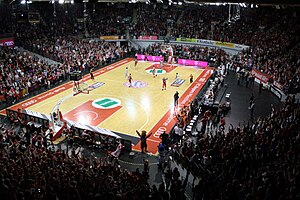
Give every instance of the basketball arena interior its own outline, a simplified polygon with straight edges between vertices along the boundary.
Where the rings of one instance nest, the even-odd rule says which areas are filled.
[[[296,0],[285,1],[277,0],[218,0],[48,0],[0,0],[0,200],[30,200],[34,199],[65,200],[128,200],[142,199],[149,200],[289,200],[300,199],[300,2]]]

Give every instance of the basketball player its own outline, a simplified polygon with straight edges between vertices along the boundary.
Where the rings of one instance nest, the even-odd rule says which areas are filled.
[[[137,58],[136,60],[135,58],[135,68],[137,66],[138,62]]]
[[[129,87],[132,87],[132,79],[131,72],[128,77]]]
[[[193,83],[193,76],[194,75],[190,74],[190,83]]]
[[[153,67],[152,72],[153,77],[154,79],[157,75],[156,76],[156,71],[155,67]]]
[[[166,90],[166,81],[169,79],[165,77],[161,80],[163,81],[162,87],[162,91],[165,90]]]
[[[179,80],[179,74],[177,72],[175,76],[175,81]]]
[[[76,89],[78,92],[79,88],[79,81],[75,81],[74,79],[74,86],[73,90],[75,91]]]
[[[90,74],[91,80],[94,80],[93,69],[92,67],[90,70]]]
[[[128,67],[126,67],[125,72],[125,78],[129,77],[128,76]]]
[[[160,63],[160,69],[164,68],[163,67],[163,60],[161,60]]]

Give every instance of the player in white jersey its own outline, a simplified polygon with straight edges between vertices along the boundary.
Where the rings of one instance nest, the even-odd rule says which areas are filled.
[[[128,72],[129,74],[128,69],[128,67],[126,67],[125,72],[125,78],[129,77],[128,76]]]

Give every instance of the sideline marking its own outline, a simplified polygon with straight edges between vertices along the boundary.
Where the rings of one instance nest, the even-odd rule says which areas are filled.
[[[164,115],[153,127],[148,133],[152,133],[153,134],[149,137],[148,148],[147,150],[152,153],[155,154],[157,153],[157,145],[160,141],[159,136],[163,133],[161,132],[166,131],[166,133],[170,133],[177,120],[174,116],[173,111],[172,113],[173,106],[169,108],[169,109]],[[180,97],[179,100],[179,105],[185,105],[189,102],[193,100],[200,91],[204,85],[211,75],[212,71],[209,69],[205,69]],[[135,150],[140,150],[140,141],[132,148]],[[205,81],[201,81],[204,80],[200,78],[205,78]]]
[[[67,90],[73,87],[73,83],[71,82],[67,82],[60,86],[53,88],[38,95],[32,97],[28,99],[11,106],[4,109],[0,111],[0,114],[6,116],[6,109],[14,110],[16,111],[19,109],[26,109],[43,101],[58,94]],[[128,63],[134,59],[131,58],[127,58],[107,66],[103,68],[101,68],[95,71],[94,76],[95,77],[117,68],[123,65]],[[90,74],[86,74],[82,79],[83,82],[90,79]]]

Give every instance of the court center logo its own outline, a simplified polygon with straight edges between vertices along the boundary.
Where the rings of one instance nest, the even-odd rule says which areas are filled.
[[[131,88],[143,88],[147,86],[149,84],[143,81],[137,80],[133,80],[131,84]],[[126,87],[129,87],[130,86],[129,82],[128,82],[124,83],[125,88]]]
[[[166,71],[162,69],[155,69],[155,74],[159,75],[167,73],[166,72]],[[150,74],[153,74],[153,69],[147,69],[146,72]]]
[[[119,99],[107,97],[105,98],[103,98],[97,99],[92,102],[92,106],[97,108],[104,109],[111,109],[121,105],[121,101]]]

